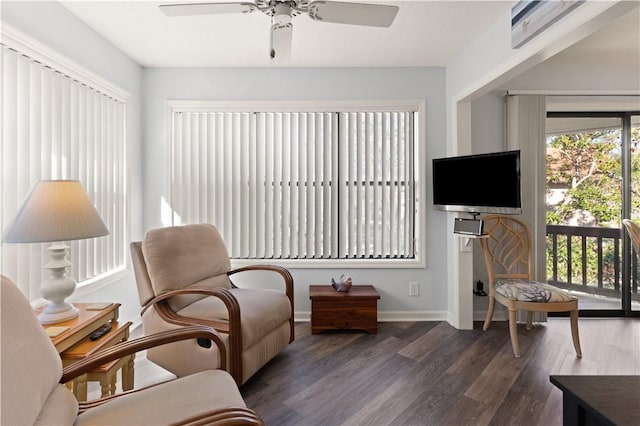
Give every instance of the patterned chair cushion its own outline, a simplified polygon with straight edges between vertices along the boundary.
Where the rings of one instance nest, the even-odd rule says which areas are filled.
[[[522,279],[501,279],[496,281],[494,288],[497,293],[506,298],[513,299],[524,302],[539,302],[543,303],[564,302],[578,299],[565,291],[544,283]]]

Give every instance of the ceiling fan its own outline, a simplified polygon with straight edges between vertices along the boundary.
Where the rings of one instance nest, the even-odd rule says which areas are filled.
[[[378,27],[389,27],[395,18],[399,8],[395,6],[337,1],[311,0],[257,0],[253,1],[163,4],[159,6],[160,10],[169,17],[180,16],[214,14],[249,13],[259,11],[271,17],[270,48],[270,58],[285,62],[290,58],[293,25],[292,18],[303,13],[307,14],[311,19],[322,22],[338,23]]]

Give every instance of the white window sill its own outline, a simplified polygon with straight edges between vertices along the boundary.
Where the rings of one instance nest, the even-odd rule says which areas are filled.
[[[290,269],[343,269],[347,268],[362,269],[414,269],[425,268],[424,260],[416,259],[319,259],[231,259],[232,268],[255,265],[275,264]]]
[[[78,283],[76,289],[73,294],[69,297],[68,301],[75,301],[126,277],[129,273],[124,266],[119,268],[85,281]],[[39,298],[29,301],[34,309],[43,306],[49,302],[43,298]]]

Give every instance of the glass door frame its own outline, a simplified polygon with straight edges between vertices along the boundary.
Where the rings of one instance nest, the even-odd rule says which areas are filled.
[[[547,118],[596,118],[600,117],[613,118],[619,118],[621,127],[621,174],[623,178],[622,193],[621,218],[630,218],[631,212],[631,116],[640,115],[640,111],[619,112],[587,112],[583,111],[569,112],[555,112],[547,111]],[[600,309],[580,310],[580,317],[640,317],[640,310],[632,310],[631,289],[631,263],[632,248],[629,236],[621,224],[621,239],[622,243],[621,266],[621,304],[620,309]],[[566,316],[563,314],[550,314],[550,316]]]

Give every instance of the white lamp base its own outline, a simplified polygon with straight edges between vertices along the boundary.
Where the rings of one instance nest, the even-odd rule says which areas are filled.
[[[42,312],[38,315],[38,319],[41,324],[52,324],[69,320],[74,318],[79,315],[79,310],[71,304],[66,302],[60,304],[56,304],[52,303],[47,305]]]
[[[74,292],[76,287],[76,283],[74,279],[66,275],[66,268],[72,265],[66,258],[68,246],[63,243],[56,243],[47,248],[51,260],[44,267],[50,270],[51,276],[49,280],[45,281],[41,284],[40,291],[43,298],[52,302],[46,306],[43,311],[38,317],[41,324],[51,324],[71,319],[77,317],[79,310],[64,300]]]

